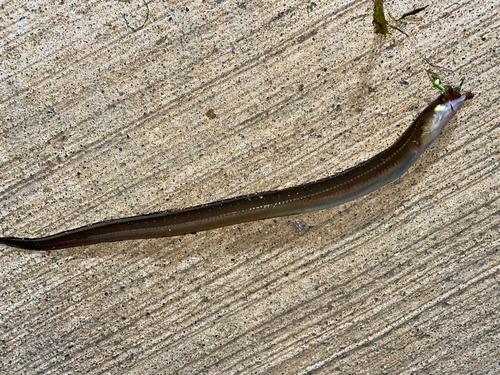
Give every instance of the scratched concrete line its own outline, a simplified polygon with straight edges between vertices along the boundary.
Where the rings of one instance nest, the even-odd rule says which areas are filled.
[[[92,15],[100,14],[99,10],[105,8],[107,4],[98,2],[96,8],[95,5],[89,6],[85,3],[80,3],[82,9],[72,9],[71,15],[82,15],[78,20],[84,20],[84,24],[88,23],[86,16],[87,11],[85,10],[92,7]],[[121,40],[123,40],[129,37],[129,30],[117,27],[111,35],[118,35],[106,44],[99,48],[93,51],[93,53],[107,49],[111,46],[116,44]],[[23,45],[27,45],[26,38],[32,36],[24,32],[20,38],[18,34],[15,39],[12,39],[4,46],[9,49],[22,47]],[[65,47],[72,47],[74,51],[78,52],[88,50],[84,48],[75,48],[72,41],[67,43],[60,44],[58,49],[51,51],[53,55],[57,54],[65,50]],[[37,23],[36,20],[34,28],[40,29],[42,28],[46,31],[47,24],[57,24],[54,18],[61,18],[57,16],[50,19],[43,19]],[[166,17],[167,13],[171,15],[171,12],[160,14],[156,13],[157,18],[162,19],[156,23],[160,26],[166,24],[168,21]],[[120,26],[123,26],[123,20],[121,15],[119,12],[112,20],[108,20],[107,24],[111,24],[113,22],[118,22]],[[81,58],[75,58],[69,66],[66,66],[66,69],[72,65],[74,65],[91,56],[91,54],[87,53]],[[101,29],[95,30],[89,39],[94,39],[99,34]],[[45,80],[52,77],[53,77],[62,70],[56,70],[53,74],[44,76]],[[216,21],[221,17],[216,17],[205,24],[199,25],[200,28],[205,26],[211,22]],[[31,67],[36,63],[32,63],[23,68],[27,69]],[[54,32],[52,34],[60,35],[66,33],[62,32]],[[35,85],[39,85],[45,81],[38,81]],[[124,30],[128,33],[124,37],[122,34]],[[40,59],[46,59],[48,56],[41,56]],[[75,19],[72,19],[72,23],[76,25]],[[9,31],[6,27],[3,31]],[[30,55],[32,58],[32,52],[30,49]],[[9,45],[15,43],[17,44],[14,46]],[[130,11],[131,7],[126,10]],[[32,81],[29,86],[33,85]],[[105,24],[104,27],[108,27]],[[38,71],[38,69],[33,70]]]
[[[344,369],[351,363],[356,363],[357,361],[366,362],[366,367],[370,369],[389,369],[398,368],[401,373],[412,373],[419,370],[423,370],[426,362],[414,354],[403,358],[397,355],[396,344],[390,335],[387,335],[378,340],[358,349],[348,360],[342,359],[339,362],[327,364],[321,364],[325,371],[331,373],[338,373],[342,367]],[[407,346],[413,347],[413,353],[417,353],[424,347],[430,351],[439,351],[442,344],[442,337],[436,337],[437,328],[436,321],[444,323],[439,325],[448,328],[445,323],[450,320],[448,316],[443,317],[439,314],[454,308],[454,299],[464,294],[458,293],[446,299],[449,304],[448,310],[442,305],[436,305],[436,308],[427,310],[413,319],[414,322],[411,327],[402,325],[393,331],[400,337],[407,335],[411,335],[412,339]],[[485,279],[485,283],[490,282],[490,285],[485,286],[483,293],[489,289],[498,289],[492,278]],[[462,300],[464,307],[467,307],[467,300]],[[470,299],[477,299],[474,293]],[[480,331],[474,334],[480,337],[481,333]],[[403,369],[401,369],[401,361],[405,364]],[[459,318],[464,317],[458,314],[454,317]],[[343,365],[333,371],[339,364]],[[482,319],[478,318],[476,323]]]
[[[458,313],[451,317],[454,320],[461,320],[461,326],[470,322],[477,325],[478,322],[487,321],[487,314],[483,314],[479,316],[473,312],[477,309],[469,307],[481,305],[483,301],[489,299],[486,295],[494,296],[498,301],[498,286],[495,284],[494,279],[489,279],[491,291],[485,290],[481,290],[484,298],[478,299],[475,294],[481,291],[478,291],[467,298],[462,299],[462,310],[468,313],[472,313],[473,317],[463,319],[470,314],[462,314]],[[432,333],[442,331],[442,328],[445,328],[444,337],[448,336],[450,340],[458,341],[454,337],[450,337],[448,332],[449,327],[446,327],[446,322],[450,320],[448,316],[440,316],[429,311],[427,313],[432,316],[427,319],[428,324],[424,325],[420,328],[424,335],[429,337],[436,336],[428,341],[432,341],[426,345],[427,348],[434,351],[434,357],[437,358],[435,355],[438,350],[433,348],[443,346],[442,342],[442,338],[434,334],[433,335],[425,334],[426,331]],[[476,338],[481,340],[481,336],[487,337],[484,331],[484,327],[480,325],[473,331],[468,332],[473,336],[471,337],[467,338],[476,342]],[[443,312],[449,311],[449,309],[456,309],[455,301],[452,298],[461,296],[458,294],[446,300],[447,305],[443,305]],[[461,332],[456,332],[461,336],[464,334]],[[496,288],[496,295],[490,292],[495,292]],[[398,359],[396,358],[391,362],[394,362]],[[421,365],[416,367],[422,367],[422,363]],[[448,306],[448,309],[444,309]]]
[[[376,291],[371,291],[371,293],[376,293]],[[360,318],[356,318],[354,319],[360,320]],[[433,287],[432,284],[431,287]],[[410,271],[411,271],[411,270],[410,269]],[[417,279],[417,281],[418,281],[418,280]],[[316,314],[315,315],[316,317]]]
[[[369,343],[381,336],[384,336],[395,328],[400,326],[412,318],[420,315],[422,311],[429,310],[427,309],[438,304],[442,297],[434,298],[421,308],[414,310],[411,314],[401,318],[399,321],[383,329],[372,336],[368,337],[360,343],[350,345],[338,351],[329,357],[328,360],[322,360],[322,366],[335,358],[346,355],[365,343]],[[498,267],[493,269],[475,277],[468,281],[465,287],[469,287],[482,279],[490,277],[498,273],[499,271]],[[445,298],[448,298],[460,292],[461,287],[455,288],[444,294]],[[301,373],[306,373],[307,370],[312,370],[311,366]]]
[[[109,43],[108,45],[106,45],[102,48],[108,48],[109,47]],[[292,37],[293,39],[293,36]]]

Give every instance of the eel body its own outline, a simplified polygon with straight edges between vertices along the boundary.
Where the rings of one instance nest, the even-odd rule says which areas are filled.
[[[22,238],[8,237],[0,238],[0,243],[19,248],[33,250],[48,250],[125,240],[177,236],[262,219],[298,214],[333,207],[363,196],[376,190],[403,175],[440,133],[446,123],[453,117],[466,101],[474,96],[471,92],[460,94],[459,90],[446,87],[445,92],[425,108],[399,139],[390,147],[367,161],[336,175],[313,182],[290,188],[233,198],[172,212],[164,212],[119,219],[98,223],[39,238]]]

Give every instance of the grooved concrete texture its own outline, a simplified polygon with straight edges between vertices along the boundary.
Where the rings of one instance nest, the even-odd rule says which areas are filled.
[[[239,195],[281,188],[316,180],[358,164],[389,146],[437,94],[423,71],[432,64],[448,84],[466,78],[464,86],[477,94],[447,127],[439,139],[403,178],[368,196],[336,208],[299,216],[314,227],[301,238],[290,227],[293,217],[250,223],[182,237],[124,242],[37,253],[0,246],[0,372],[31,374],[87,373],[91,374],[288,373],[500,373],[499,200],[499,2],[490,0],[454,1],[385,1],[394,17],[426,4],[426,11],[405,21],[408,38],[396,31],[386,37],[374,35],[370,17],[357,17],[371,12],[371,1],[151,1],[149,22],[135,34],[126,26],[123,12],[132,27],[140,26],[147,12],[143,1],[42,1],[34,2],[3,1],[0,13],[1,78],[0,117],[0,228],[2,236],[41,236],[103,220],[189,206]]]

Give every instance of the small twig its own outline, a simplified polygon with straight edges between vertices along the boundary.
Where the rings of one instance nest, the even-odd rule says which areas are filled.
[[[386,19],[384,13],[383,0],[374,0],[374,4],[373,23],[376,32],[385,35],[389,33],[388,27],[396,30],[408,37],[408,35],[402,30],[399,27],[389,24]],[[392,16],[388,11],[389,16],[393,21],[397,22]]]
[[[134,28],[131,26],[130,26],[125,14],[122,15],[126,23],[127,27],[128,27],[134,32],[136,32],[142,29],[146,24],[149,18],[149,14],[150,14],[148,3],[147,4],[146,0],[143,0],[144,4],[146,5],[147,11],[146,17],[143,23],[140,27],[136,28]],[[131,0],[117,0],[121,2],[131,3]]]
[[[417,8],[402,15],[399,19],[400,20],[401,20],[409,16],[415,15],[426,9],[429,6],[425,6],[423,7]]]

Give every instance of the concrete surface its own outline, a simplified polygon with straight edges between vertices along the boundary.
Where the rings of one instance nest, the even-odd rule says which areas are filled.
[[[34,2],[3,1],[0,10],[1,82],[0,115],[0,227],[2,236],[40,236],[102,220],[200,204],[224,198],[301,184],[347,169],[388,147],[439,92],[432,87],[423,68],[439,71],[447,84],[466,78],[464,87],[477,93],[434,144],[403,178],[368,196],[336,208],[299,217],[315,227],[300,237],[291,228],[294,217],[250,223],[182,237],[124,242],[37,253],[0,246],[0,374],[109,374],[268,373],[273,374],[500,373],[499,139],[499,2],[490,0],[454,1],[385,1],[394,17],[426,4],[426,11],[405,21],[408,38],[396,31],[386,38],[374,34],[370,17],[358,17],[371,12],[371,1],[150,1],[150,17],[144,29],[134,33],[126,26],[123,12],[132,27],[140,26],[147,12],[141,1],[40,1]]]

